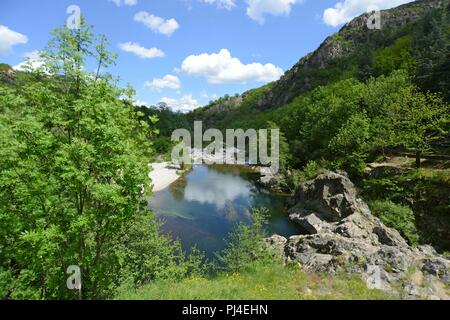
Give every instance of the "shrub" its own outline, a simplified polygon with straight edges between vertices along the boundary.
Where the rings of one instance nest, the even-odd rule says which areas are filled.
[[[374,215],[380,218],[383,223],[387,226],[395,229],[399,231],[404,238],[412,245],[417,245],[419,241],[419,232],[416,227],[415,222],[415,217],[413,211],[408,207],[396,204],[394,202],[387,200],[389,201],[373,201],[368,203]]]
[[[285,188],[290,190],[290,191],[294,192],[298,191],[301,185],[305,182],[309,180],[313,179],[324,172],[326,167],[326,163],[313,161],[309,161],[303,168],[302,170],[291,170],[290,172],[286,173],[282,180]]]
[[[253,209],[251,220],[251,224],[240,223],[230,234],[227,240],[226,239],[227,247],[221,252],[216,254],[219,264],[219,268],[228,272],[238,272],[251,269],[257,265],[269,263],[275,259],[273,254],[262,241],[263,238],[267,237],[266,225],[267,225],[268,214],[269,214],[267,209]]]
[[[120,291],[125,287],[136,287],[150,283],[156,280],[165,280],[178,281],[186,277],[202,275],[207,273],[207,264],[204,263],[204,254],[194,247],[189,255],[182,250],[181,244],[177,241],[173,241],[169,236],[162,235],[160,232],[161,223],[157,221],[152,214],[147,213],[141,216],[135,224],[121,236],[117,244],[117,255],[121,264]]]

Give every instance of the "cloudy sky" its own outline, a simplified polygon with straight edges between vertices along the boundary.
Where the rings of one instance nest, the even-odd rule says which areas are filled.
[[[0,62],[5,62],[19,68],[26,58],[34,59],[49,39],[51,30],[65,23],[68,16],[67,9],[71,4],[79,6],[84,17],[95,26],[96,31],[107,35],[111,43],[111,49],[119,55],[116,66],[111,70],[113,74],[121,77],[123,83],[129,83],[137,90],[137,99],[143,103],[154,104],[158,102],[166,102],[175,110],[187,111],[225,94],[240,93],[277,79],[303,56],[315,49],[329,35],[337,31],[346,22],[375,5],[382,9],[393,7],[411,0],[68,0],[0,0]]]

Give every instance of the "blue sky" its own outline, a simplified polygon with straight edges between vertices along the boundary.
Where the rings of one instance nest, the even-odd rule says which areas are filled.
[[[151,104],[164,100],[176,110],[185,111],[207,103],[214,98],[228,94],[241,93],[276,79],[305,55],[317,48],[325,38],[335,32],[349,19],[364,12],[371,5],[377,5],[382,9],[395,6],[409,1],[403,0],[200,0],[0,0],[0,61],[16,66],[37,51],[43,49],[49,39],[51,30],[64,24],[69,15],[65,12],[70,5],[79,5],[82,14],[95,28],[96,32],[106,34],[111,42],[111,49],[118,54],[117,65],[110,70],[113,74],[120,77],[123,83],[130,83],[137,92],[137,99]]]

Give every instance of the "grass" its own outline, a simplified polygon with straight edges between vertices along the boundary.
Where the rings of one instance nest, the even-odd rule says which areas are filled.
[[[284,267],[280,265],[274,264],[267,266],[257,266],[243,273],[223,274],[213,277],[195,277],[186,279],[179,282],[161,281],[144,286],[136,290],[132,289],[122,290],[115,299],[124,300],[306,300],[326,299],[351,300],[381,300],[394,298],[378,290],[371,290],[367,288],[365,283],[355,277],[343,276],[333,277],[326,275],[309,274],[303,271],[297,266]]]
[[[410,181],[422,181],[434,183],[447,187],[450,187],[450,169],[442,169],[426,168],[417,169],[413,171],[408,175],[403,179]]]

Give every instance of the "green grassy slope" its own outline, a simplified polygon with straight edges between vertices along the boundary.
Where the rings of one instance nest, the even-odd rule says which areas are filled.
[[[295,266],[285,267],[281,265],[274,264],[272,265],[260,266],[246,272],[222,275],[210,278],[204,277],[189,278],[179,282],[158,282],[144,286],[136,290],[130,289],[122,291],[116,298],[127,300],[236,300],[289,300],[318,299],[369,300],[392,299],[397,298],[377,290],[371,290],[367,288],[366,284],[357,278],[342,276],[331,277],[331,276],[307,274]]]

